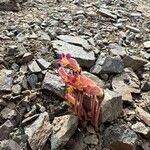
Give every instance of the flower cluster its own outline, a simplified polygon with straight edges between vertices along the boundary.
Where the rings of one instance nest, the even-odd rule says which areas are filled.
[[[60,58],[60,59],[57,60],[57,63],[61,65],[60,66],[58,70],[58,72],[60,76],[67,86],[66,91],[65,98],[68,102],[72,104],[74,111],[83,122],[83,120],[88,121],[88,120],[97,128],[100,122],[100,118],[101,116],[100,112],[101,108],[101,105],[100,105],[104,97],[104,92],[102,87],[97,86],[95,82],[89,78],[83,75],[81,75],[81,69],[79,65],[76,60],[72,58],[70,54],[62,54]],[[67,71],[65,70],[68,69]]]

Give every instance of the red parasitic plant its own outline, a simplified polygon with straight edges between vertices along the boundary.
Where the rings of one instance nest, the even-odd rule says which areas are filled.
[[[65,95],[65,99],[70,103],[72,104],[74,112],[75,112],[82,121],[87,121],[89,120],[97,129],[100,122],[101,116],[100,112],[101,108],[101,103],[104,97],[104,91],[102,87],[97,86],[95,82],[89,78],[83,75],[81,75],[81,69],[79,65],[76,60],[72,58],[69,54],[62,54],[60,59],[56,60],[58,61],[56,62],[60,64],[59,70],[58,68],[58,73],[67,86]],[[90,107],[88,106],[89,107],[86,106],[89,101],[90,103]],[[66,70],[66,68],[69,69],[69,74]],[[87,100],[88,98],[88,102]]]

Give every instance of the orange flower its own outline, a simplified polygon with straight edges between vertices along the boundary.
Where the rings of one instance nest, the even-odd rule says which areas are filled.
[[[56,61],[62,66],[59,67],[58,72],[60,76],[67,86],[65,97],[65,98],[73,107],[75,114],[77,114],[80,120],[83,121],[83,120],[87,121],[91,121],[92,124],[97,128],[100,123],[101,117],[101,103],[104,97],[104,91],[102,87],[97,86],[95,82],[89,78],[85,76],[80,74],[81,70],[76,60],[72,58],[71,57],[69,54],[62,54],[60,59]],[[85,99],[84,98],[85,96],[89,98],[90,102],[90,109],[88,104],[87,107],[87,109],[85,105],[83,105]],[[70,72],[66,72],[65,68],[67,68],[70,70],[66,70]]]
[[[89,78],[85,76],[79,75],[81,74],[76,73],[72,75],[73,74],[68,74],[66,73],[64,68],[62,67],[60,67],[58,71],[59,74],[64,81],[65,83],[70,85],[76,89],[79,89],[77,90],[82,91],[88,94],[93,95],[94,95],[98,96],[103,97],[104,91],[103,93],[103,89],[96,85],[96,83]]]
[[[74,89],[72,87],[68,87],[66,91],[65,98],[67,100],[73,105],[75,105],[76,101],[76,98],[74,97],[76,97],[74,93]]]
[[[66,67],[73,70],[75,72],[80,72],[81,70],[81,69],[79,65],[76,60],[72,58],[70,54],[62,54],[60,59],[57,60],[57,63],[64,67]]]

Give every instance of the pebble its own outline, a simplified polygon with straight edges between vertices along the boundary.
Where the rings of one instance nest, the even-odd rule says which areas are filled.
[[[143,44],[145,49],[149,49],[150,47],[150,41],[145,41]]]

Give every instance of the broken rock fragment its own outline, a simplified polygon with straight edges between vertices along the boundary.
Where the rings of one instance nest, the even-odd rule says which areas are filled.
[[[81,46],[87,50],[91,49],[90,48],[90,46],[88,42],[88,41],[78,36],[63,35],[60,35],[56,37],[58,38],[58,39],[68,43]]]
[[[25,128],[25,134],[29,135],[28,136],[28,141],[30,146],[32,150],[37,150],[35,149],[42,150],[42,148],[45,144],[45,142],[46,142],[48,138],[51,133],[52,129],[52,126],[49,121],[49,117],[47,112],[43,112],[45,113],[41,113],[39,117],[30,125],[26,127]]]
[[[136,110],[137,112],[139,114],[137,114],[140,119],[150,127],[150,114],[141,108],[139,107],[138,106]]]
[[[120,58],[107,56],[102,56],[100,55],[96,62],[94,66],[90,69],[91,73],[99,74],[102,73],[121,73],[123,70],[124,65],[123,64],[122,60]]]
[[[136,146],[138,138],[137,134],[128,127],[124,125],[113,125],[115,126],[111,126],[104,131],[103,140],[104,138],[104,145],[108,148],[114,150],[135,150],[136,148]]]
[[[59,150],[68,142],[70,138],[74,133],[77,128],[78,124],[78,117],[73,115],[64,115],[66,116],[56,117],[55,116],[53,123],[52,122],[53,126],[53,132],[51,136],[51,150]]]
[[[12,119],[17,115],[16,111],[7,107],[5,107],[0,113],[1,117],[4,119]]]
[[[116,43],[111,43],[113,44],[109,44],[110,52],[114,55],[124,56],[126,54],[125,47],[123,47],[119,45]]]
[[[115,76],[112,80],[112,86],[113,90],[117,92],[122,95],[123,102],[124,101],[132,102],[132,97],[131,93],[140,93],[140,82],[137,76],[133,71],[133,70],[129,68],[125,68],[123,73],[120,75]]]
[[[1,71],[0,69],[0,91],[11,91],[12,83],[13,79],[12,75],[13,71],[11,70],[2,69]]]
[[[130,127],[135,131],[135,132],[140,133],[144,135],[145,135],[145,136],[150,138],[150,127],[146,127],[142,122],[138,122],[134,124]]]
[[[37,58],[37,62],[40,67],[42,70],[46,70],[50,65],[51,64],[42,58],[39,58],[38,60]]]
[[[125,55],[123,59],[124,63],[125,68],[126,67],[130,67],[135,71],[139,69],[139,68],[145,66],[143,65],[147,64],[147,60],[136,56],[133,56]]]
[[[31,53],[27,52],[23,55],[23,56],[21,60],[22,63],[26,63],[32,60],[33,59],[33,55]]]
[[[28,67],[30,72],[32,73],[36,73],[41,72],[41,70],[36,61],[34,61],[30,63],[29,62]]]
[[[42,86],[43,89],[46,89],[54,93],[63,98],[64,98],[64,95],[65,85],[61,79],[62,78],[58,76],[50,73],[48,72],[47,72],[44,78]]]
[[[73,58],[77,59],[78,63],[82,66],[84,67],[88,67],[88,68],[92,66],[93,65],[94,65],[95,60],[95,56],[93,51],[88,51],[88,52],[83,49],[83,47],[78,46],[70,44],[60,40],[54,40],[53,42],[52,40],[53,48],[57,49],[55,51],[57,55],[61,55],[63,53],[69,53]]]
[[[123,109],[122,103],[122,99],[121,95],[116,92],[108,90],[107,88],[105,91],[105,95],[104,100],[103,100],[101,105],[102,113],[102,122],[111,121],[117,119],[118,115],[119,117],[122,112],[122,107]]]
[[[14,124],[9,120],[8,119],[5,123],[0,126],[0,141],[6,139],[10,138],[9,137],[10,131],[11,133],[14,127]]]

